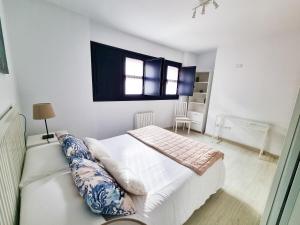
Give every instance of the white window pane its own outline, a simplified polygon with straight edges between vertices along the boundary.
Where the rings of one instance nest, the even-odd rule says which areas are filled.
[[[169,66],[167,68],[167,79],[170,80],[177,80],[178,78],[179,69],[177,67]]]
[[[125,65],[126,70],[125,71],[126,75],[138,76],[142,77],[143,75],[143,66],[144,62],[141,60],[139,60],[131,58],[126,58],[126,67]]]
[[[143,85],[143,81],[142,79],[132,78],[126,78],[125,85],[125,93],[126,95],[137,94],[142,94]]]
[[[173,82],[167,81],[166,86],[166,95],[176,95],[177,93],[177,82]]]

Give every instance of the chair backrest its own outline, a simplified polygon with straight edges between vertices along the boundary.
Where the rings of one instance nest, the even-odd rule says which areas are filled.
[[[175,109],[175,117],[181,117],[179,116],[186,117],[187,115],[187,111],[188,107],[187,102],[178,101],[176,104]]]

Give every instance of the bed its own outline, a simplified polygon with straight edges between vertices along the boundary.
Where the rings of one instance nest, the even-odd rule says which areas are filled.
[[[128,217],[137,219],[149,225],[176,225],[182,224],[191,216],[195,209],[197,209],[214,193],[224,185],[224,165],[222,160],[218,161],[201,176],[199,176],[191,170],[181,165],[169,158],[163,155],[129,135],[122,135],[101,141],[106,146],[112,158],[125,164],[135,172],[135,173],[144,184],[148,194],[145,196],[134,196],[132,197],[137,210],[136,214]],[[60,170],[55,174],[42,179],[37,180],[24,186],[21,193],[21,225],[55,224],[64,225],[70,224],[77,225],[84,224],[95,225],[103,224],[106,220],[102,217],[91,213],[84,203],[75,187],[69,171],[67,170]],[[52,144],[43,146],[37,151],[35,148],[29,149],[29,154],[35,152],[37,155],[39,151],[60,151],[59,145]]]
[[[224,163],[221,159],[216,162],[201,176],[198,175],[190,169],[178,163],[128,134],[123,135],[103,140],[101,141],[107,148],[111,157],[125,164],[134,171],[139,178],[145,185],[147,192],[147,196],[132,196],[136,209],[136,214],[125,217],[128,219],[137,220],[149,225],[180,225],[187,221],[194,211],[203,205],[208,198],[223,186],[224,182],[225,172]],[[99,225],[104,224],[108,221],[101,216],[93,214],[84,203],[75,186],[68,168],[67,163],[58,143],[30,148],[26,153],[24,168],[21,184],[21,192],[20,225],[35,225],[39,224],[50,225],[65,225],[69,224],[76,225],[82,224],[93,225]],[[11,214],[15,219],[7,220],[4,224],[16,224],[18,200],[18,193],[16,190],[16,184],[8,184],[15,189],[16,200],[11,204],[15,207],[2,212]],[[36,158],[44,157],[48,158],[41,163],[35,163]],[[23,157],[24,153],[23,144],[20,148],[20,157]],[[22,161],[16,168],[22,169]],[[6,203],[1,202],[1,210]],[[11,136],[17,136],[12,131]],[[17,134],[22,135],[20,129]],[[1,186],[1,193],[5,190]]]

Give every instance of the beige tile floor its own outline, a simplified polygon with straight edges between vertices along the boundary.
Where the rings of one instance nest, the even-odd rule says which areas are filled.
[[[226,177],[224,187],[208,199],[204,206],[197,210],[185,224],[186,225],[258,225],[265,206],[277,165],[277,160],[270,156],[265,156],[262,160],[258,158],[258,154],[250,149],[224,141],[219,143],[214,139],[192,131],[188,137],[209,144],[225,153],[224,161],[226,170]],[[187,137],[186,132],[179,131],[179,133]]]

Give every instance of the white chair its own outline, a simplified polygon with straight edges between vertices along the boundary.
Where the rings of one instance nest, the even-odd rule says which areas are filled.
[[[178,123],[183,125],[183,131],[186,125],[188,126],[188,134],[190,133],[191,121],[187,116],[188,107],[187,102],[178,101],[176,104],[175,109],[175,117],[173,125],[173,131],[175,126],[175,132],[177,132]]]

